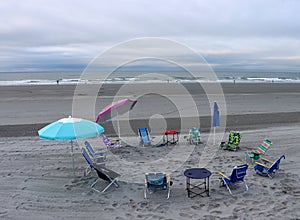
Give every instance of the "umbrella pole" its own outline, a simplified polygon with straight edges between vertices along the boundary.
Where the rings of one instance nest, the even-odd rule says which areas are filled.
[[[75,176],[75,170],[74,159],[73,146],[73,142],[71,139],[71,153],[72,159],[73,173],[74,178]]]
[[[120,142],[120,124],[118,116],[118,110],[117,113],[117,120],[118,134],[118,138]]]
[[[214,134],[213,141],[213,145],[215,145],[215,137],[216,127],[214,127]]]

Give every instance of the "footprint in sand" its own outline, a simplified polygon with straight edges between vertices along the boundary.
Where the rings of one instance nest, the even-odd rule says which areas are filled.
[[[113,208],[105,208],[104,211],[114,212],[116,210]]]
[[[119,205],[117,202],[113,202],[112,206],[115,208]]]
[[[187,213],[179,213],[179,216],[187,219],[188,218],[192,218],[192,215]]]
[[[128,218],[126,219],[133,219],[132,216],[132,214],[131,213],[127,213],[124,215]]]
[[[8,212],[6,211],[1,211],[0,213],[0,217],[6,217],[8,214]]]

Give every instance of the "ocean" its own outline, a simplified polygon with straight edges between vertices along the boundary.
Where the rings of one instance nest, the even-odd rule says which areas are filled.
[[[186,73],[179,71],[166,71],[156,72],[164,75],[167,77],[159,78],[140,78],[138,77],[144,74],[151,76],[153,72],[141,71],[123,71],[115,72],[105,79],[104,80],[100,72],[93,80],[88,80],[81,77],[82,73],[81,71],[70,71],[68,72],[0,72],[0,86],[11,85],[43,85],[60,84],[95,83],[103,82],[104,83],[122,83],[135,81],[140,82],[180,82],[207,82],[211,81],[201,76],[193,77]],[[300,83],[300,72],[216,72],[217,80],[218,82],[227,83],[253,83],[251,82],[260,83],[274,83],[278,82],[283,83]]]

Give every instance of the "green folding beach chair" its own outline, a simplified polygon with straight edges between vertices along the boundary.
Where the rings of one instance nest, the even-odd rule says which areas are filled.
[[[252,161],[256,161],[260,159],[262,155],[264,155],[269,148],[271,147],[272,143],[270,140],[266,139],[258,146],[258,148],[257,149],[253,151],[249,151],[245,152],[246,158],[247,161],[249,158],[252,164],[254,162]]]
[[[235,131],[231,131],[229,134],[229,136],[228,143],[224,142],[221,142],[220,147],[224,150],[229,150],[236,151],[239,147],[239,146],[241,139],[241,135],[240,133]]]

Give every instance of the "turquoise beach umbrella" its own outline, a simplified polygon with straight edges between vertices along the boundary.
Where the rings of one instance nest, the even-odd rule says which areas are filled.
[[[77,118],[72,118],[70,115],[69,118],[64,118],[50,124],[46,126],[38,131],[39,137],[42,139],[53,140],[57,140],[61,141],[66,140],[71,140],[71,149],[73,168],[73,172],[75,172],[74,166],[73,147],[73,140],[77,139],[78,138],[86,138],[95,136],[100,134],[104,132],[104,128],[100,125],[91,121],[83,119]]]

